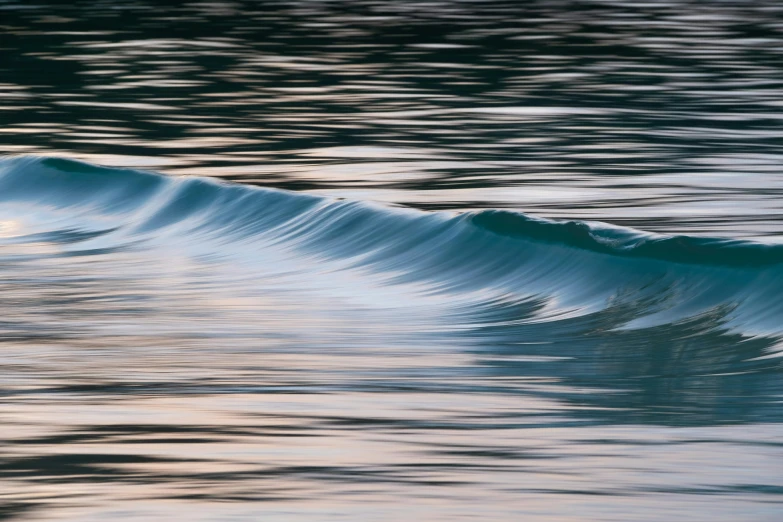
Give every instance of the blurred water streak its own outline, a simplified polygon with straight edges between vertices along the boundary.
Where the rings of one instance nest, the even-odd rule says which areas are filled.
[[[217,176],[249,183],[404,204],[430,209],[514,208],[549,217],[598,219],[649,230],[743,236],[782,236],[780,128],[783,117],[783,5],[776,1],[529,1],[380,2],[372,1],[256,1],[159,3],[139,1],[76,1],[70,5],[0,1],[3,58],[0,62],[0,152],[57,153],[114,166],[149,167],[172,174]]]

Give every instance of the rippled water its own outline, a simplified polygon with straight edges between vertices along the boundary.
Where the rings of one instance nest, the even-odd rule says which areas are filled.
[[[347,1],[154,3],[102,0],[69,4],[0,1],[0,154],[0,255],[0,520],[426,520],[777,521],[783,519],[783,251],[781,121],[783,117],[783,5],[773,1],[502,1],[400,2]]]

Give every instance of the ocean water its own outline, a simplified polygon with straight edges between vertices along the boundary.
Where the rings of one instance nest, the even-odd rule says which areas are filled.
[[[783,521],[783,99],[783,5],[771,0],[529,1],[258,1],[161,3],[106,0],[62,3],[0,0],[0,507],[0,520],[29,521],[345,521],[451,520],[602,521]]]

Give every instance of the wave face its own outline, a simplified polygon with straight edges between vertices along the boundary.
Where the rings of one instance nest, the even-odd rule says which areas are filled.
[[[783,421],[781,366],[783,325],[783,246],[724,239],[661,236],[599,223],[549,221],[507,211],[465,213],[427,212],[191,178],[175,178],[142,171],[107,168],[59,158],[15,157],[0,162],[0,298],[5,314],[0,324],[8,379],[1,390],[36,409],[50,396],[57,411],[75,396],[91,405],[68,437],[85,437],[84,444],[119,444],[108,452],[71,465],[77,474],[127,484],[140,479],[116,462],[140,462],[147,483],[179,481],[218,496],[268,488],[258,477],[272,476],[304,492],[362,473],[365,481],[396,484],[395,499],[440,473],[478,483],[494,474],[527,473],[526,463],[508,457],[532,435],[524,428],[583,426],[582,437],[605,438],[608,425],[627,425],[636,452],[632,463],[613,456],[612,465],[665,467],[644,424],[691,427],[755,423],[758,431]],[[238,445],[261,419],[289,419],[266,428],[304,436],[310,429],[329,437],[330,447],[361,448],[365,455],[389,433],[406,433],[383,451],[419,451],[424,459],[408,472],[380,462],[360,469],[344,463],[312,468],[283,459],[271,470],[237,473],[216,484],[231,457],[208,444],[230,438]],[[203,436],[215,470],[200,479],[182,462],[166,461],[163,469],[182,469],[180,478],[143,463],[158,463],[147,454],[113,462],[121,441],[172,437],[149,412],[159,408],[223,412],[203,426],[188,427]],[[19,477],[65,467],[43,455],[7,458],[4,471]],[[90,420],[94,410],[111,417],[118,399],[143,420]],[[552,492],[577,487],[555,472],[540,487]],[[600,467],[589,465],[575,473],[601,491]],[[489,482],[480,488],[501,505],[512,500]],[[462,452],[481,464],[482,478],[463,467]],[[546,474],[553,454],[531,448]],[[482,433],[480,448],[463,439],[465,433]],[[638,491],[658,491],[643,473]],[[752,485],[722,484],[744,495]],[[733,438],[725,450],[747,455]],[[430,451],[433,436],[444,448]],[[671,469],[684,457],[675,451]]]
[[[19,157],[4,160],[0,167],[0,201],[6,210],[4,242],[8,245],[45,241],[58,244],[67,255],[85,255],[129,249],[149,250],[175,244],[231,257],[252,265],[257,256],[269,251],[284,254],[314,276],[331,270],[361,275],[375,285],[419,285],[413,294],[449,296],[469,316],[469,307],[491,306],[495,298],[508,303],[535,299],[547,301],[547,306],[513,320],[549,320],[547,315],[593,313],[616,306],[619,301],[637,304],[615,327],[635,329],[639,325],[698,316],[724,309],[726,325],[770,336],[782,334],[783,245],[729,239],[659,235],[595,222],[546,220],[515,212],[492,210],[461,214],[424,212],[325,198],[299,193],[216,182],[206,178],[172,178],[149,172],[101,167],[62,158]]]

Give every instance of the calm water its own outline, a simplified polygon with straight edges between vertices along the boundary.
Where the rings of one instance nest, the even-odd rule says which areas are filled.
[[[777,1],[294,1],[184,2],[164,7],[155,2],[99,0],[69,4],[0,0],[0,441],[0,519],[33,521],[280,520],[780,521],[783,514],[783,6]]]

